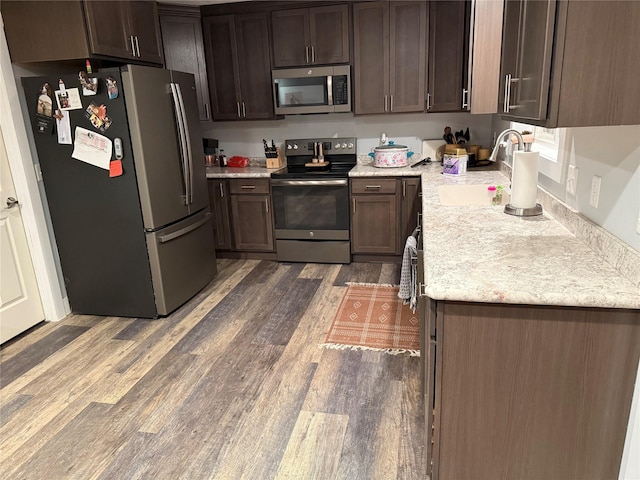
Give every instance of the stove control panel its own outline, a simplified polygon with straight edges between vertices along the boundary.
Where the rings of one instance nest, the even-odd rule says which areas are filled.
[[[285,156],[313,155],[315,145],[321,144],[323,149],[324,154],[331,154],[356,155],[357,141],[355,137],[348,137],[344,138],[328,138],[306,139],[285,140]]]

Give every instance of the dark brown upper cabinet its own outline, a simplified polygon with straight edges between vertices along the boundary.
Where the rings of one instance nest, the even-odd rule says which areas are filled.
[[[503,46],[498,111],[505,118],[547,127],[568,127],[640,124],[640,65],[631,59],[640,44],[640,2],[607,2],[591,1],[577,2],[557,1],[508,0],[505,5]]]
[[[469,94],[467,69],[468,65],[469,29],[469,20],[470,2],[454,0],[450,1],[439,0],[429,2],[429,39],[427,105],[427,112],[444,112],[465,111],[469,110]]]
[[[412,112],[423,112],[425,108],[425,92],[427,29],[427,3],[410,1],[375,2],[357,3],[353,5],[354,29],[354,114],[366,114]]]
[[[273,37],[273,67],[284,67],[349,63],[349,7],[345,4],[300,9],[276,11],[271,13],[271,17]]]
[[[2,12],[6,35],[13,63],[28,63],[89,58],[109,59],[133,63],[163,64],[163,58],[156,1],[133,1],[129,2],[109,1],[15,1],[2,1]]]
[[[193,74],[195,78],[200,120],[204,121],[211,120],[210,105],[201,21],[199,9],[195,8],[181,7],[161,7],[160,14],[160,22],[162,35],[165,64],[167,68]]]
[[[213,120],[230,120],[269,119],[274,118],[273,99],[271,85],[270,53],[269,44],[268,19],[267,12],[215,16],[203,18],[203,29],[205,44],[205,51]]]
[[[505,2],[503,33],[503,47],[500,83],[502,108],[498,111],[529,120],[542,120],[546,118],[547,112],[553,41],[553,34],[556,11],[556,0],[540,1],[519,0]]]

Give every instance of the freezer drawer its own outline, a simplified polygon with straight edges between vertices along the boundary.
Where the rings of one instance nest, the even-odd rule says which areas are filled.
[[[211,210],[207,209],[171,226],[158,231],[147,233],[147,241],[155,298],[158,314],[165,316],[180,306],[193,296],[216,275],[216,264],[212,224]]]

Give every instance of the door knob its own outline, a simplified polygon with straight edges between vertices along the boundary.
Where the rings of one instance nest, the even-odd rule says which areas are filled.
[[[7,209],[10,209],[16,206],[17,205],[19,205],[19,201],[13,197],[8,197],[6,201]]]

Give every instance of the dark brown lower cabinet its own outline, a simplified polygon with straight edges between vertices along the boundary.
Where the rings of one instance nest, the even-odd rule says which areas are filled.
[[[216,250],[232,250],[233,244],[230,210],[231,208],[228,181],[223,179],[209,179],[208,182],[210,203],[213,215],[214,241]]]
[[[248,251],[271,252],[275,250],[271,201],[268,179],[231,179],[230,182],[232,222],[233,226],[234,248],[239,251]]]
[[[382,255],[399,255],[403,254],[406,237],[413,232],[418,222],[417,218],[420,207],[419,193],[421,188],[420,177],[381,178],[377,177],[351,179],[351,238],[351,249],[353,254]]]
[[[397,182],[395,178],[383,178],[372,177],[351,180],[351,249],[353,254],[384,254],[393,255],[397,254],[398,245],[399,227],[398,215],[399,207],[397,192]]]
[[[526,480],[617,479],[620,466],[640,353],[640,312],[632,310],[450,302],[426,299],[421,303],[422,337],[428,467],[432,480],[478,480],[511,479]]]

